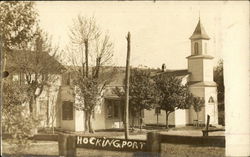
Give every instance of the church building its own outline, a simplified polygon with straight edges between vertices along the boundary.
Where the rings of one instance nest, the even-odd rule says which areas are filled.
[[[190,38],[191,45],[190,56],[186,57],[187,59],[188,65],[187,69],[181,70],[167,70],[159,72],[161,75],[168,74],[172,74],[182,79],[182,85],[187,84],[192,94],[198,97],[204,98],[205,102],[203,109],[199,114],[200,123],[205,124],[207,116],[208,114],[210,117],[210,124],[218,125],[217,93],[217,86],[213,79],[213,66],[212,62],[214,57],[210,55],[208,48],[210,39],[201,23],[200,19],[193,33]],[[116,87],[123,88],[123,81],[125,74],[125,69],[123,68],[114,76],[115,80],[108,85],[104,92],[104,97],[102,102],[96,108],[92,121],[94,129],[98,130],[99,129],[123,128],[124,112],[120,98],[114,93],[112,93],[112,89]],[[70,80],[63,81],[60,89],[58,105],[58,113],[56,122],[56,126],[64,130],[77,131],[84,131],[84,112],[76,110],[72,105],[77,101],[74,95],[74,90],[70,86]],[[169,125],[177,126],[192,125],[197,119],[195,111],[191,108],[189,109],[181,110],[177,110],[169,115]],[[150,110],[144,110],[143,115],[143,121],[144,125],[164,125],[166,118],[165,112],[162,111],[158,108]],[[137,125],[140,119],[137,119]]]
[[[199,20],[197,25],[193,33],[190,38],[191,44],[191,52],[190,56],[186,57],[188,62],[188,69],[181,70],[177,70],[162,72],[165,73],[172,74],[182,79],[182,84],[187,84],[190,91],[194,96],[204,98],[205,102],[204,106],[201,112],[199,112],[199,119],[200,123],[205,124],[207,119],[207,115],[211,116],[210,117],[210,124],[218,125],[217,90],[217,86],[213,79],[213,58],[208,50],[209,40],[210,39],[205,30],[200,20]],[[185,125],[192,125],[197,118],[195,112],[192,108],[185,110],[177,110],[169,115],[169,124],[174,126]],[[161,112],[161,110],[157,109],[154,111],[149,111],[145,110],[145,118],[144,122],[147,124],[165,124],[165,116],[166,118],[165,112]]]

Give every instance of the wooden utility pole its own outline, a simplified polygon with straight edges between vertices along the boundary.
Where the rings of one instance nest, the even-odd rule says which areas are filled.
[[[128,139],[129,133],[129,85],[130,69],[130,32],[128,32],[127,39],[127,51],[126,68],[125,89],[125,139]]]

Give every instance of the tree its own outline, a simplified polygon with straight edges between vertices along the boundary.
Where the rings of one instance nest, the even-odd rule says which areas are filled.
[[[145,69],[133,68],[131,71],[130,79],[129,98],[129,109],[132,121],[132,127],[134,127],[135,116],[136,118],[137,116],[140,120],[140,129],[142,125],[142,111],[145,109],[149,110],[155,107],[157,96],[156,90],[156,86],[151,76],[151,74],[150,69]],[[124,93],[121,89],[117,88],[116,87],[115,92],[123,101],[124,97]]]
[[[16,154],[20,154],[20,152],[24,150],[29,148],[30,140],[29,142],[28,138],[34,135],[32,130],[37,127],[40,121],[39,118],[32,116],[27,115],[26,112],[26,107],[24,104],[28,98],[27,99],[27,95],[25,92],[25,88],[26,88],[25,84],[21,85],[17,82],[8,79],[4,81],[3,95],[2,116],[3,132],[6,132],[10,134],[12,138],[8,140],[14,148],[11,150]]]
[[[72,27],[70,29],[70,36],[71,42],[79,46],[79,47],[82,52],[82,66],[84,72],[85,70],[85,76],[88,77],[89,73],[89,43],[93,41],[93,40],[97,40],[100,35],[100,31],[96,23],[94,18],[87,18],[79,14],[77,18],[75,20],[74,18],[74,23]],[[85,60],[83,63],[83,49],[85,49]],[[97,56],[96,61],[96,62],[100,62]],[[96,47],[97,49],[95,50],[98,50],[98,47]]]
[[[94,133],[94,129],[92,126],[92,116],[94,112],[96,106],[100,103],[105,86],[111,81],[112,75],[114,72],[113,68],[109,67],[113,54],[113,45],[108,34],[107,33],[103,35],[98,27],[94,18],[88,18],[78,15],[77,19],[74,20],[74,23],[70,29],[71,34],[70,35],[71,42],[69,46],[67,51],[71,54],[70,59],[72,65],[70,69],[74,75],[73,82],[76,88],[75,92],[77,96],[79,103],[75,104],[76,109],[80,110],[84,112],[84,124],[86,132]],[[88,65],[92,65],[91,69]]]
[[[224,103],[224,83],[223,68],[223,60],[221,60],[217,63],[219,64],[215,67],[214,74],[214,79],[217,84],[218,100],[218,102],[223,103]]]
[[[193,97],[192,100],[193,101],[192,105],[197,115],[197,122],[199,119],[199,113],[205,105],[203,104],[205,103],[204,98],[197,97]]]
[[[217,84],[217,90],[218,96],[217,94],[218,103],[219,119],[219,123],[223,125],[224,125],[224,118],[225,120],[224,113],[224,93],[225,95],[224,90],[225,90],[224,83],[223,66],[223,60],[219,60],[218,65],[215,67],[214,72],[214,80]]]
[[[171,113],[178,109],[188,109],[191,105],[189,98],[190,99],[187,86],[182,85],[181,83],[181,79],[180,79],[173,75],[160,75],[156,76],[154,80],[155,80],[156,86],[158,90],[159,96],[158,100],[159,99],[158,103],[161,109],[166,111],[166,126],[167,130],[169,128],[168,123],[168,118],[170,114]]]
[[[55,102],[56,97],[54,95],[52,98],[51,105],[50,109],[47,110],[49,110],[48,114],[49,118],[48,116],[48,122],[52,123],[51,124],[52,129],[52,133],[54,134],[55,126],[54,125],[56,118],[58,114],[58,110],[59,111],[56,106],[56,100]]]
[[[13,48],[18,49],[23,48],[27,43],[31,41],[35,33],[34,28],[36,27],[37,21],[37,12],[34,7],[34,2],[11,1],[10,1],[3,1],[5,2],[0,2],[0,35],[3,48],[4,51],[9,51],[13,49]]]
[[[53,84],[53,83],[57,78],[57,74],[61,72],[65,68],[57,61],[56,57],[57,49],[52,47],[48,38],[47,34],[41,31],[42,30],[37,30],[37,34],[30,43],[30,46],[25,49],[19,50],[15,50],[10,54],[7,55],[7,60],[10,62],[6,66],[9,71],[14,75],[15,74],[19,75],[20,83],[27,82],[27,89],[26,93],[29,99],[28,102],[29,106],[29,110],[32,115],[33,111],[36,104],[36,101],[43,91],[45,86],[49,86]]]

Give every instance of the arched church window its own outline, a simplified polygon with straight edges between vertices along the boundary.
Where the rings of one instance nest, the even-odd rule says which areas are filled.
[[[199,43],[195,42],[194,47],[194,52],[196,56],[198,53],[198,44]]]
[[[212,96],[210,96],[208,103],[214,103],[214,100]]]

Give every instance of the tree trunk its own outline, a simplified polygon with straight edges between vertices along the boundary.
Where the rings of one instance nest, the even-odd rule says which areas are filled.
[[[197,118],[197,124],[199,120],[199,114],[200,113],[196,112]]]
[[[83,112],[85,113],[84,124],[85,128],[85,132],[89,132],[88,119],[89,118],[88,113],[89,115],[88,111]]]
[[[139,123],[139,127],[141,131],[142,129],[142,110],[140,108],[140,112]]]
[[[34,97],[30,98],[29,103],[29,109],[31,115],[33,112],[33,98]]]
[[[169,112],[166,111],[166,129],[170,129],[169,128],[168,122]]]
[[[94,76],[94,78],[98,78],[99,77],[99,73],[100,67],[101,57],[97,57],[96,60],[96,68]]]
[[[159,113],[157,111],[157,126],[159,126]]]
[[[54,134],[54,120],[53,118],[52,125],[52,134]]]
[[[134,119],[135,116],[133,112],[132,119],[132,129],[134,129],[134,121],[135,117]]]
[[[85,49],[85,55],[86,69],[86,77],[88,78],[89,69],[87,68],[89,68],[88,65],[88,40],[86,40],[84,41]]]
[[[88,114],[89,117],[88,118],[89,133],[94,133],[95,132],[92,125],[92,118],[91,120],[92,114],[91,115],[92,112],[89,113],[91,114]]]
[[[48,100],[47,100],[47,104],[46,104],[46,123],[47,123],[47,127],[49,127],[50,116],[49,116],[49,98],[48,97],[50,96],[47,97],[48,98]],[[49,95],[49,94],[48,94]]]

